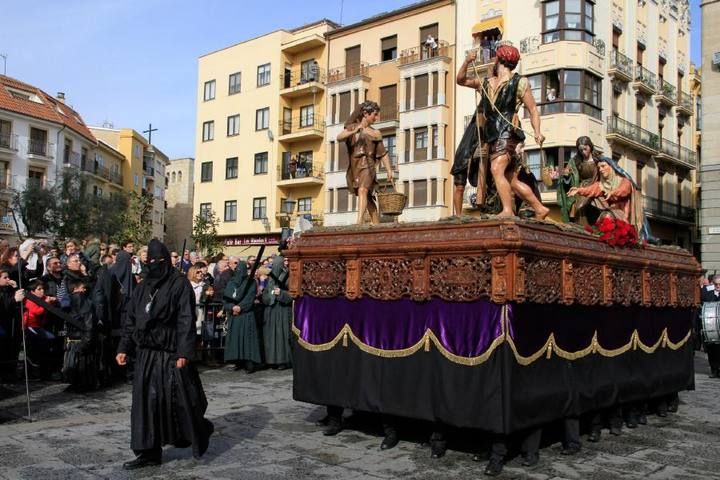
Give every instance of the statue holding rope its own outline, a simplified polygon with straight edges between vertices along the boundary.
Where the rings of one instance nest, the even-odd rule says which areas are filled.
[[[474,120],[469,126],[458,149],[452,171],[454,178],[454,213],[461,216],[464,190],[468,177],[468,169],[470,157],[476,149],[467,147],[486,142],[492,176],[502,207],[499,216],[514,216],[512,193],[516,194],[532,208],[537,219],[544,219],[550,210],[542,204],[537,189],[518,176],[521,165],[517,158],[526,137],[516,113],[523,104],[529,112],[535,142],[541,147],[545,139],[540,130],[540,115],[527,79],[513,72],[520,59],[520,52],[507,42],[497,48],[495,64],[492,77],[481,79],[477,73],[473,78],[468,78],[468,67],[472,64],[474,69],[477,52],[473,50],[468,54],[457,75],[457,83],[480,92],[480,100]],[[478,182],[478,203],[486,195],[482,165]],[[476,135],[477,141],[471,141]]]

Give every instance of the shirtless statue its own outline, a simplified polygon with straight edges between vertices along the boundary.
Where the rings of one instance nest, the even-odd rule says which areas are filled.
[[[510,44],[503,44],[497,48],[497,59],[493,71],[493,76],[483,80],[477,77],[467,78],[468,66],[476,60],[477,52],[473,50],[468,54],[457,75],[457,84],[481,91],[481,99],[478,109],[484,118],[484,125],[481,137],[487,142],[490,161],[490,170],[503,208],[497,216],[514,216],[512,192],[520,197],[534,210],[536,219],[544,219],[550,211],[544,206],[528,185],[518,179],[518,167],[515,153],[517,145],[524,141],[525,136],[516,113],[523,104],[529,110],[535,142],[541,146],[545,139],[540,130],[540,115],[527,79],[513,72],[520,59],[520,52]],[[461,215],[466,176],[455,174],[454,211],[455,215]]]

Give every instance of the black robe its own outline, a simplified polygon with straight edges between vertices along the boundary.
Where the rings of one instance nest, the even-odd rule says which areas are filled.
[[[135,353],[135,372],[133,380],[131,423],[131,447],[137,453],[170,444],[180,447],[192,446],[194,456],[199,457],[206,451],[213,425],[203,417],[207,408],[207,401],[196,367],[189,361],[193,358],[195,346],[195,298],[188,279],[174,270],[170,270],[163,279],[156,281],[145,280],[136,287],[128,304],[123,331],[118,351],[127,354]],[[186,358],[189,362],[187,366],[178,370],[174,364],[178,358]]]
[[[98,375],[96,318],[93,303],[84,295],[74,293],[71,297],[71,307],[70,314],[72,321],[66,322],[67,336],[62,373],[65,379],[74,387],[83,390],[97,388]]]

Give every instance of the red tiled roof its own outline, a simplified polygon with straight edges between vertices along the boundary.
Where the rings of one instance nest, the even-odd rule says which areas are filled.
[[[95,143],[98,142],[78,113],[68,106],[38,88],[4,75],[0,75],[0,110],[5,110],[33,117],[66,126],[80,135]],[[41,99],[43,103],[36,102],[14,97],[5,87],[7,87],[36,95]],[[59,114],[58,109],[64,112]]]

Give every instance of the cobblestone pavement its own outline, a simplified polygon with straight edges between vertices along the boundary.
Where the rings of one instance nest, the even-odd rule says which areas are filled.
[[[0,386],[0,479],[233,479],[273,480],[278,479],[392,479],[481,478],[484,465],[471,460],[474,447],[465,441],[451,442],[448,454],[440,460],[430,460],[429,447],[421,445],[422,434],[409,434],[395,449],[380,451],[379,428],[347,428],[335,437],[324,437],[313,423],[324,414],[323,408],[292,401],[292,374],[288,371],[263,371],[250,375],[222,368],[203,371],[202,378],[210,403],[208,417],[215,423],[216,431],[207,454],[201,460],[194,460],[189,449],[165,448],[163,465],[126,473],[120,465],[133,457],[129,447],[129,422],[130,388],[124,385],[109,390],[83,395],[66,392],[64,384],[32,382],[33,423],[18,418],[25,412],[24,391],[22,384]],[[605,436],[599,444],[585,443],[581,453],[571,459],[560,455],[560,446],[556,443],[542,448],[540,465],[529,471],[521,468],[519,457],[509,461],[501,478],[534,479],[699,479],[720,478],[720,381],[708,378],[707,362],[702,354],[697,354],[696,392],[682,392],[680,412],[665,418],[649,417],[649,425],[631,431],[626,429],[620,437]]]

